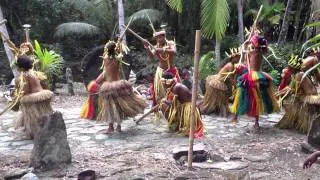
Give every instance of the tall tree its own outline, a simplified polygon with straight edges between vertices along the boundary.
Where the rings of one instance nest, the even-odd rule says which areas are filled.
[[[287,3],[287,4],[283,20],[280,33],[279,36],[278,41],[277,43],[279,47],[283,46],[284,42],[285,42],[289,26],[289,18],[290,12],[292,8],[293,2],[293,0],[288,0]]]
[[[201,3],[201,32],[203,36],[210,39],[215,38],[216,40],[216,45],[215,49],[216,57],[217,62],[221,63],[220,62],[221,57],[219,56],[220,54],[220,44],[225,34],[226,29],[228,24],[230,15],[229,14],[229,8],[227,0],[203,0]],[[181,13],[184,1],[185,0],[166,0],[168,5],[173,9]]]
[[[297,10],[295,14],[295,20],[294,25],[295,30],[294,32],[293,39],[296,43],[298,41],[297,37],[298,39],[299,28],[300,20],[301,12],[303,8],[304,4],[304,0],[300,0],[299,2],[298,0]]]
[[[0,5],[0,31],[5,37],[2,36],[2,38],[6,54],[10,64],[12,64],[14,60],[14,58],[15,58],[13,53],[10,49],[7,43],[6,44],[6,40],[9,40],[9,38],[8,32],[5,24],[6,20],[4,18],[3,13]],[[18,73],[17,72],[15,69],[12,69],[13,75],[16,77]],[[8,39],[6,39],[7,37]]]
[[[118,13],[119,29],[119,34],[122,34],[124,30],[125,21],[124,18],[125,18],[124,15],[123,0],[117,0],[118,4]],[[126,44],[126,37],[124,34],[122,41],[122,43]]]
[[[243,0],[236,0],[237,7],[238,13],[238,32],[239,42],[242,43],[244,42],[244,30],[243,15]]]

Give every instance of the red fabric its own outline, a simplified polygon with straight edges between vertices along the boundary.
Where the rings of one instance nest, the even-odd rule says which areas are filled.
[[[86,118],[91,120],[94,119],[95,111],[94,103],[94,99],[93,95],[89,95],[88,103],[89,101],[88,108],[89,108],[88,112],[86,116]],[[88,92],[92,93],[96,93],[98,88],[98,83],[97,85],[96,81],[92,81],[88,86]]]
[[[292,71],[290,69],[286,68],[283,70],[283,77],[280,84],[278,89],[279,91],[286,87],[288,85],[290,78],[292,74]]]
[[[180,83],[181,81],[181,79],[179,75],[178,69],[174,66],[170,68],[165,71],[165,72],[169,72],[175,75],[175,78],[178,80],[176,81]]]

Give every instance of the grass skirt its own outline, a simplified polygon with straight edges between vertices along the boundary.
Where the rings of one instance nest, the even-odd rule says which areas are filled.
[[[237,87],[234,102],[231,108],[231,112],[235,114],[240,115],[246,114],[249,116],[256,117],[262,114],[269,114],[273,112],[279,112],[279,108],[274,95],[272,87],[272,78],[267,74],[263,72],[259,71],[251,71],[251,73],[246,73],[242,75],[237,78]]]
[[[302,133],[307,133],[309,130],[311,123],[319,114],[320,100],[320,96],[316,95],[308,95],[310,96],[306,96],[296,97],[293,102],[293,98],[295,97],[291,96],[288,100],[284,101],[285,114],[282,118],[275,126],[281,129],[295,129],[301,132]]]
[[[143,113],[145,108],[147,107],[147,103],[141,98],[134,94],[133,90],[129,82],[125,80],[121,80],[117,81],[109,82],[104,82],[101,86],[99,90],[101,99],[101,105],[100,110],[98,114],[97,121],[101,121],[111,123],[115,123],[121,124],[122,120],[123,120],[129,117],[133,117],[140,113]]]
[[[158,105],[158,101],[164,98],[166,94],[166,90],[163,86],[162,82],[161,81],[162,76],[164,72],[169,72],[175,75],[175,77],[177,80],[177,82],[181,82],[181,81],[178,70],[175,66],[170,68],[166,70],[163,69],[158,66],[156,71],[154,79],[153,86],[151,89],[152,90],[151,94],[152,94],[153,105],[154,107],[157,103]]]
[[[191,102],[186,102],[182,104],[178,103],[178,100],[175,99],[169,109],[168,120],[169,125],[169,129],[177,132],[180,134],[187,136],[189,135],[190,128],[191,110],[191,106],[192,106]],[[204,136],[204,126],[202,121],[201,118],[200,112],[198,108],[196,108],[195,117],[195,128],[194,135],[196,138],[200,138]]]
[[[200,106],[201,113],[206,114],[216,113],[217,114],[222,116],[226,116],[229,114],[228,99],[228,88],[222,77],[218,74],[217,75],[213,75],[209,76],[206,80],[206,92],[204,96],[204,100]]]
[[[52,92],[48,90],[42,90],[42,91],[35,93],[29,94],[22,97],[20,101],[20,107],[19,107],[22,113],[19,118],[18,121],[17,126],[19,127],[23,127],[27,135],[33,138],[39,127],[38,119],[42,116],[53,112],[53,110],[50,103],[53,97],[53,92]]]

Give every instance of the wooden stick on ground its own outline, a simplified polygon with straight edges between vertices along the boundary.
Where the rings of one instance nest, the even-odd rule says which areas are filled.
[[[195,121],[196,103],[197,96],[198,78],[198,71],[200,55],[201,34],[200,30],[196,30],[195,42],[194,59],[194,68],[193,77],[192,96],[192,105],[191,114],[190,125],[189,142],[188,161],[188,170],[191,170],[192,166],[192,162],[194,138]]]
[[[144,118],[158,109],[159,105],[159,104],[153,107],[146,113],[139,118],[140,119],[134,120],[136,123],[138,125],[140,121],[144,119]]]

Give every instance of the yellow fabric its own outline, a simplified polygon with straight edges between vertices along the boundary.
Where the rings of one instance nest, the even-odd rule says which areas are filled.
[[[161,78],[164,71],[162,68],[158,67],[157,68],[154,79],[154,90],[156,102],[158,102],[160,100],[164,97],[165,97],[166,91],[161,82]]]
[[[188,135],[190,130],[190,124],[192,104],[191,102],[186,102],[181,104],[177,99],[177,96],[174,96],[174,98],[172,102],[172,104],[169,110],[168,120],[169,126],[170,128],[174,127],[177,132],[182,135]],[[201,136],[203,135],[204,127],[201,118],[200,112],[198,108],[196,108],[195,117],[195,136],[197,136],[196,134],[200,135]]]

